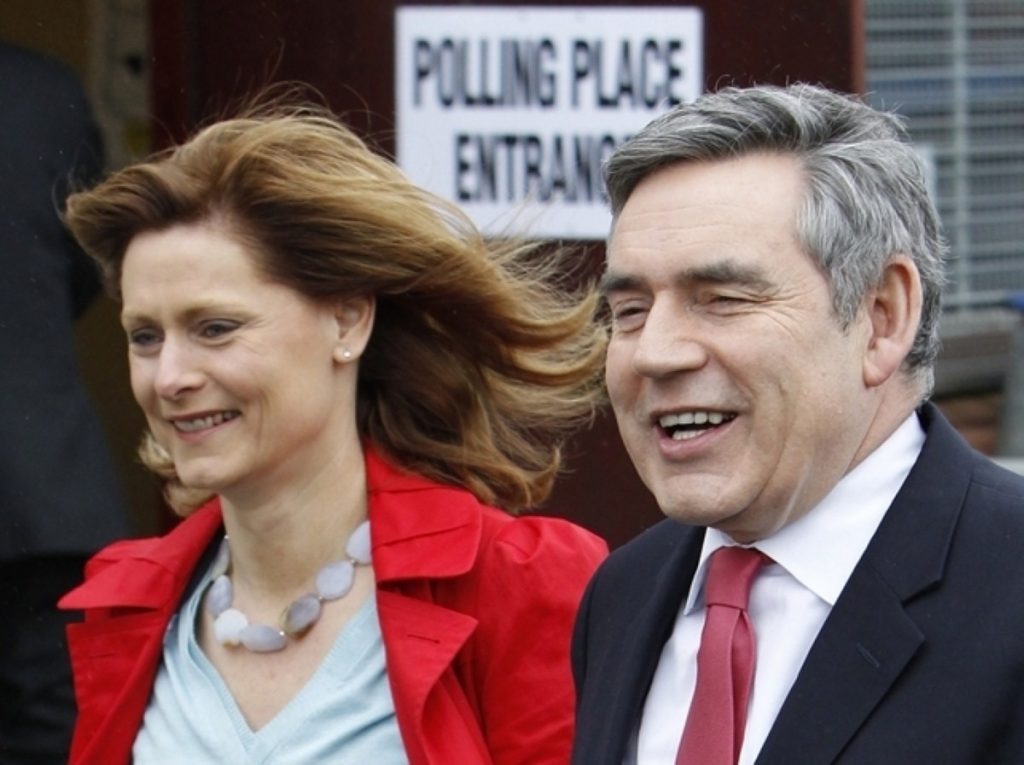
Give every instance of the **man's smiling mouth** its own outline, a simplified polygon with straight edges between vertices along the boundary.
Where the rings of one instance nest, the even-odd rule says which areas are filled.
[[[736,413],[706,410],[694,410],[685,412],[668,414],[658,417],[657,423],[661,430],[673,440],[679,441],[690,440],[712,429],[730,421],[736,417]]]

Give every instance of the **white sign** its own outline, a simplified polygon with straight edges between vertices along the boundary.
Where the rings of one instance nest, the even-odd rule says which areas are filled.
[[[604,239],[611,220],[601,174],[602,163],[619,144],[668,107],[694,100],[701,92],[703,77],[702,15],[700,9],[664,7],[597,8],[593,7],[400,7],[396,15],[397,161],[413,181],[459,204],[480,227],[491,234],[524,233],[537,238]]]

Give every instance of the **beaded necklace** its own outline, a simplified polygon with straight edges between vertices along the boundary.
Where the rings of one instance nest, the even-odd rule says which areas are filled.
[[[205,595],[205,608],[214,619],[214,636],[221,644],[227,646],[243,646],[253,652],[272,652],[282,650],[287,644],[289,638],[299,638],[311,629],[320,617],[325,602],[339,599],[347,595],[353,586],[356,566],[371,564],[369,521],[363,521],[350,535],[345,548],[346,558],[327,564],[316,573],[313,591],[300,596],[285,608],[281,615],[277,626],[250,623],[245,614],[233,607],[233,585],[230,578],[231,556],[228,536],[223,538],[213,565],[212,580]]]

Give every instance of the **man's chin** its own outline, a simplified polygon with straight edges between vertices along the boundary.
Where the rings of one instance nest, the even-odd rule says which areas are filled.
[[[718,527],[722,524],[727,524],[732,517],[731,513],[724,511],[720,508],[710,508],[706,506],[687,503],[659,503],[663,513],[669,518],[682,524],[709,527]]]

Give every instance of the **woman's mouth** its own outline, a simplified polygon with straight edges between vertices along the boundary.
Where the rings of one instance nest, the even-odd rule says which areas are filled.
[[[223,423],[234,419],[240,416],[240,412],[236,410],[228,410],[200,416],[185,418],[174,419],[170,422],[176,430],[186,433],[190,433],[214,427]]]

